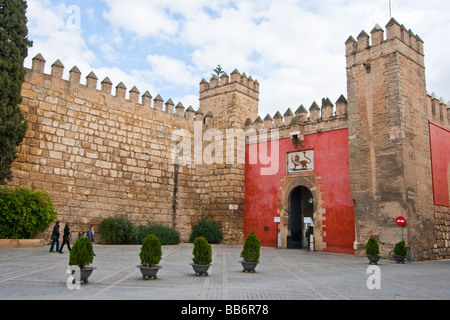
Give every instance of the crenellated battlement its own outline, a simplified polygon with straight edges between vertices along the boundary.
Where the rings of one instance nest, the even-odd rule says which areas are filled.
[[[259,116],[254,120],[247,118],[245,125],[246,129],[254,129],[259,130],[264,129],[269,130],[277,129],[281,131],[286,131],[288,136],[290,131],[300,129],[305,134],[309,134],[326,131],[339,129],[347,127],[347,100],[342,94],[334,105],[329,98],[323,98],[321,107],[314,101],[308,111],[302,104],[294,113],[290,107],[283,115],[278,110],[273,117],[269,114],[263,119]]]
[[[450,101],[446,102],[443,97],[439,98],[435,93],[427,93],[427,101],[426,106],[428,118],[429,120],[439,124],[446,127],[450,127]]]
[[[422,39],[410,29],[400,24],[393,17],[386,26],[386,30],[383,30],[378,23],[368,35],[363,29],[356,39],[351,35],[346,42],[346,51],[348,75],[349,82],[348,87],[350,93],[359,78],[363,75],[375,77],[379,77],[385,72],[383,68],[386,68],[379,58],[386,58],[392,54],[397,53],[409,61],[418,68],[416,72],[424,73],[425,66],[424,59],[424,43]],[[448,105],[443,98],[439,98],[434,94],[429,94],[425,92],[425,88],[421,88],[417,93],[424,96],[417,108],[422,108],[424,101],[425,103],[424,110],[429,120],[440,124],[444,126],[449,126],[450,109],[447,108]]]
[[[256,117],[258,113],[259,95],[260,85],[258,80],[253,80],[252,76],[247,76],[245,73],[241,74],[236,68],[229,77],[227,73],[222,74],[221,77],[213,76],[208,83],[204,78],[200,83],[200,92],[199,96],[200,108],[203,112],[207,113],[211,112],[221,125],[222,128],[230,125],[240,127],[244,125],[246,118]]]
[[[368,72],[370,72],[370,64],[366,61],[375,59],[381,56],[395,52],[399,52],[424,67],[424,41],[410,29],[408,30],[404,25],[400,25],[393,17],[386,26],[386,33],[378,23],[368,35],[363,29],[356,39],[351,35],[345,43],[346,47],[347,65],[349,68],[353,65],[364,63]]]
[[[141,94],[136,85],[128,91],[128,99],[127,96],[127,88],[123,82],[116,85],[113,92],[113,84],[108,76],[102,80],[99,87],[99,80],[94,72],[90,72],[86,77],[86,81],[84,85],[81,82],[82,73],[75,65],[69,72],[69,79],[64,81],[63,76],[65,67],[59,59],[52,64],[50,75],[44,73],[46,61],[42,55],[38,54],[32,60],[32,66],[28,73],[27,79],[33,85],[37,85],[41,84],[59,91],[64,90],[68,90],[78,86],[91,92],[84,94],[92,97],[96,102],[102,95],[104,100],[115,100],[115,103],[109,104],[118,106],[124,103],[134,104],[142,112],[142,108],[167,115],[173,117],[191,120],[199,119],[199,113],[194,110],[191,106],[186,109],[180,101],[176,106],[171,98],[165,102],[159,94],[154,99],[148,90]],[[56,86],[47,82],[60,82]],[[99,97],[94,98],[95,94]]]
[[[209,82],[204,79],[200,82],[200,100],[201,100],[210,96],[219,94],[232,90],[237,90],[254,98],[259,99],[259,95],[260,85],[258,80],[253,80],[252,76],[247,76],[244,71],[242,75],[236,68],[229,77],[228,73],[224,73],[219,77],[215,75],[211,78]]]

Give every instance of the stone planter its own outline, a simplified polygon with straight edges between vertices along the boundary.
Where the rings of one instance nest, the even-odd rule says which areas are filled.
[[[380,256],[367,256],[370,262],[370,264],[374,264],[377,265],[380,258]]]
[[[157,279],[157,272],[163,267],[159,266],[155,266],[151,267],[140,265],[136,266],[139,268],[141,272],[144,279],[147,280],[153,278],[153,279]]]
[[[83,283],[88,283],[88,279],[91,275],[93,271],[97,269],[98,268],[92,267],[85,267],[84,269],[80,269],[80,281]]]
[[[402,256],[394,254],[394,260],[395,260],[397,264],[402,263],[404,264],[405,262],[405,256]]]
[[[203,275],[208,276],[208,272],[209,268],[213,265],[199,265],[191,263],[190,265],[192,266],[196,275],[199,276]]]
[[[255,269],[259,262],[252,262],[240,261],[243,267],[243,272],[255,272]]]

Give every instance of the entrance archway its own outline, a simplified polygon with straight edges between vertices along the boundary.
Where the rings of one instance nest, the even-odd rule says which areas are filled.
[[[306,248],[308,244],[307,236],[308,229],[313,226],[314,202],[314,198],[312,193],[306,186],[299,186],[292,190],[289,200],[289,223],[290,235],[287,240],[287,249],[299,249]]]

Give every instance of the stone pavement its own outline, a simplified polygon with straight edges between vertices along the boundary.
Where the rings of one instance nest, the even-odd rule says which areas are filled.
[[[157,280],[143,280],[138,267],[140,246],[110,246],[94,245],[96,255],[92,266],[97,267],[87,284],[83,284],[79,290],[69,290],[66,285],[69,254],[49,253],[49,247],[16,249],[0,249],[0,300],[184,300],[225,300],[229,301],[300,300],[450,300],[450,260],[426,262],[417,262],[400,265],[388,260],[381,260],[379,264],[381,275],[381,288],[370,290],[367,285],[367,280],[374,274],[366,272],[369,266],[367,258],[299,250],[280,250],[272,248],[261,248],[261,258],[256,273],[244,273],[240,264],[240,246],[213,245],[213,264],[208,277],[194,275],[191,265],[193,244],[182,244],[177,246],[163,246],[163,257],[160,264],[164,268],[159,271]]]

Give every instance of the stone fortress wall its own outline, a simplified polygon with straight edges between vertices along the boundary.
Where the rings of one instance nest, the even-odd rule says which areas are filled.
[[[165,104],[159,95],[153,99],[148,91],[142,95],[141,102],[139,92],[135,87],[129,91],[129,98],[126,98],[126,88],[121,82],[115,89],[115,95],[111,95],[112,85],[108,78],[101,82],[101,90],[97,89],[98,78],[91,72],[86,78],[86,84],[80,84],[81,74],[77,67],[71,68],[68,80],[62,79],[63,66],[59,60],[53,64],[50,75],[44,73],[45,59],[40,54],[34,58],[31,70],[27,70],[26,79],[23,85],[23,102],[21,106],[29,125],[25,140],[20,149],[19,159],[14,163],[14,184],[32,188],[42,188],[52,195],[61,222],[71,222],[74,230],[85,230],[92,224],[97,229],[104,218],[123,214],[136,224],[160,223],[177,228],[185,241],[189,238],[191,226],[203,217],[208,217],[212,214],[209,210],[209,189],[211,178],[209,168],[198,168],[193,165],[181,166],[172,161],[171,154],[177,142],[170,139],[174,130],[183,129],[193,132],[194,120],[205,120],[205,128],[210,124],[210,119],[191,107],[186,110],[181,104],[176,105],[169,99]]]

